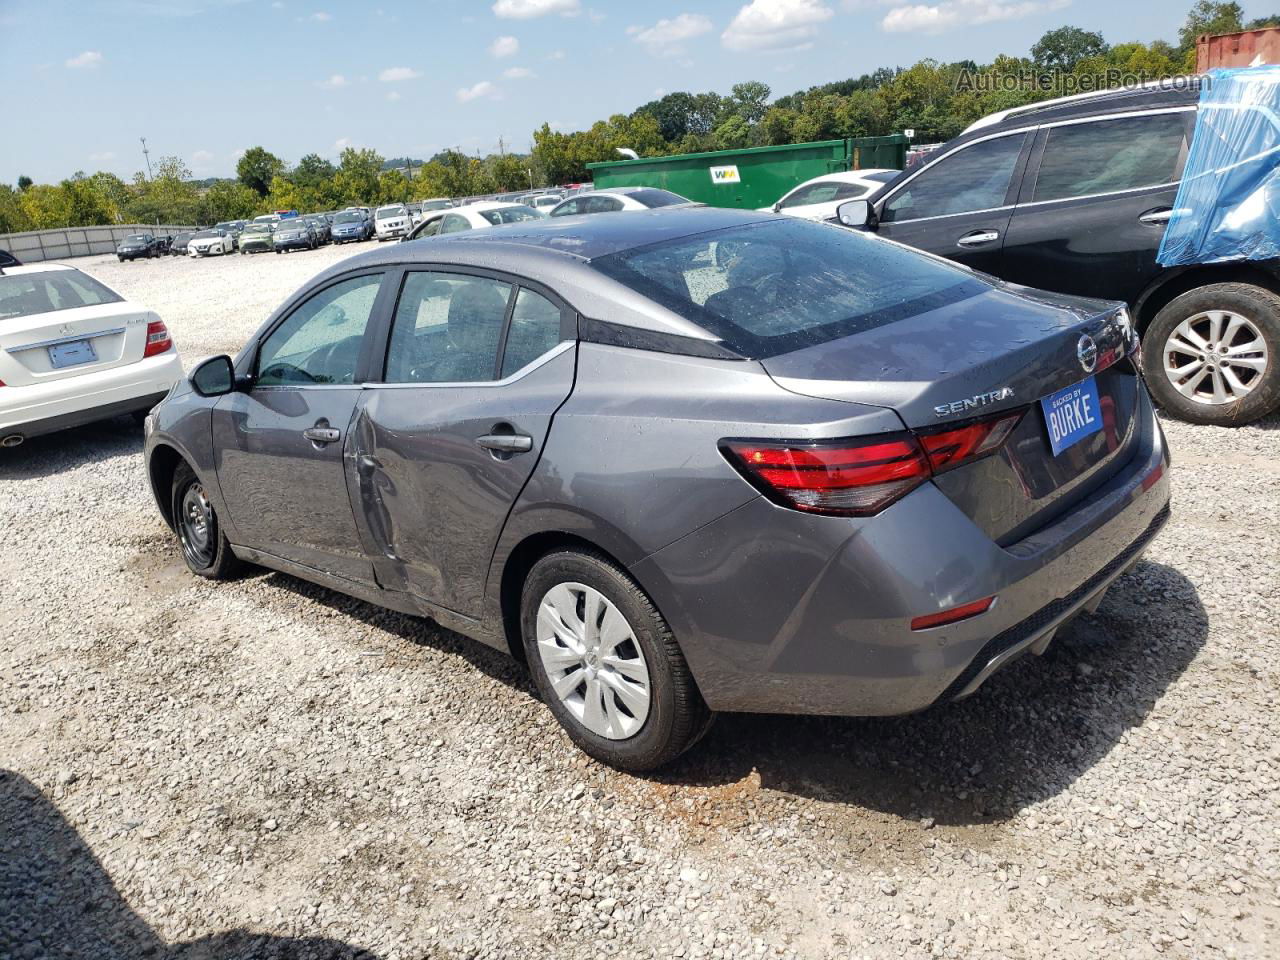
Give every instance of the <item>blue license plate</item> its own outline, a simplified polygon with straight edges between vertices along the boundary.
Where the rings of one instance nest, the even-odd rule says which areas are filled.
[[[1095,379],[1091,377],[1040,400],[1054,457],[1084,438],[1102,429],[1102,423],[1099,400]]]
[[[49,346],[48,350],[52,369],[58,369],[97,361],[96,353],[90,340],[86,339]]]

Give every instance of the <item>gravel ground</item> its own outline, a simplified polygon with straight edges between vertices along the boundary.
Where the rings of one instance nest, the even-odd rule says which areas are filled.
[[[1275,957],[1280,914],[1280,722],[1276,709],[1280,652],[1280,419],[1232,431],[1165,422],[1174,454],[1175,517],[1134,572],[1115,584],[1098,612],[1063,632],[1047,657],[1022,659],[967,701],[901,719],[859,720],[725,716],[693,753],[660,776],[628,777],[589,761],[568,745],[515,663],[429,623],[387,612],[276,573],[259,573],[226,585],[190,577],[146,490],[139,431],[127,418],[29,442],[0,459],[0,569],[5,619],[0,668],[0,957],[84,956],[482,958],[711,957]],[[365,246],[301,254],[127,263],[96,257],[77,264],[162,314],[186,357],[238,348],[266,314],[310,274]]]

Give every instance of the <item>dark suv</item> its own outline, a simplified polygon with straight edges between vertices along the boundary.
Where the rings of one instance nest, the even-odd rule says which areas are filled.
[[[1145,346],[1144,369],[1150,391],[1169,412],[1191,422],[1228,425],[1246,423],[1278,407],[1280,397],[1280,260],[1242,261],[1163,268],[1155,259],[1173,207],[1199,107],[1199,78],[1183,78],[1176,84],[1091,94],[1024,106],[985,117],[935,153],[927,164],[903,173],[863,203],[855,200],[841,207],[840,220],[1030,287],[1127,302]]]

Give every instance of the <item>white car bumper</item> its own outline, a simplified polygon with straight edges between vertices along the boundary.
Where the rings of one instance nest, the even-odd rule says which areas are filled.
[[[120,414],[145,409],[159,401],[184,374],[178,352],[172,349],[167,352],[132,363],[100,371],[38,384],[0,388],[0,440],[16,435],[27,438]]]

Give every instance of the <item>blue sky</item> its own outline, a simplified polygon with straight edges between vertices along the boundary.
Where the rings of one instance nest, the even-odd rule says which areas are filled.
[[[374,147],[385,156],[427,156],[447,146],[490,153],[501,136],[510,149],[528,150],[533,130],[544,121],[571,130],[674,90],[727,92],[734,82],[758,78],[772,86],[775,95],[924,58],[989,60],[998,53],[1024,54],[1044,31],[1067,23],[1102,32],[1109,42],[1175,38],[1192,0],[773,0],[648,0],[366,0],[0,0],[0,80],[9,97],[0,161],[0,182],[14,182],[21,173],[43,182],[104,168],[127,178],[144,165],[138,138],[146,135],[151,156],[180,155],[198,176],[231,175],[241,150],[260,143],[291,163],[310,151],[334,158],[346,144]],[[1245,0],[1246,17],[1265,16],[1275,4]]]

